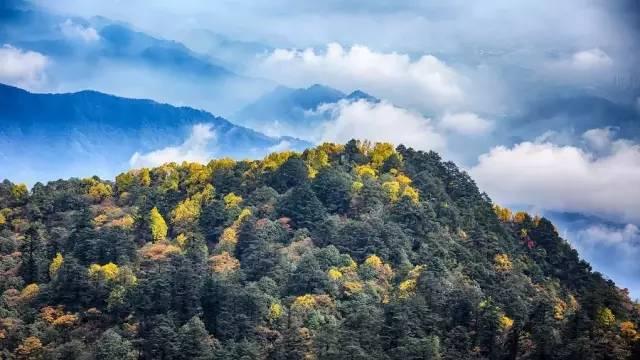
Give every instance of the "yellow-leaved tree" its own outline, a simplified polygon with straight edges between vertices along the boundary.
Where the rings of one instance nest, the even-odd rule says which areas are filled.
[[[494,258],[494,262],[496,270],[502,272],[506,272],[512,270],[512,263],[507,254],[496,254]]]
[[[226,195],[225,195],[223,199],[225,206],[226,209],[238,207],[243,200],[244,199],[240,196],[232,192],[231,192]]]
[[[601,326],[605,327],[609,327],[615,324],[616,320],[614,315],[610,308],[606,307],[599,309],[599,310],[597,314],[597,321]]]
[[[112,196],[113,193],[110,185],[99,182],[97,182],[90,187],[88,191],[88,196],[95,202],[99,202],[103,200],[108,197]]]
[[[168,228],[164,219],[156,207],[154,207],[150,212],[149,217],[150,227],[152,238],[154,242],[165,240],[168,232]]]
[[[175,209],[171,213],[171,220],[174,225],[181,226],[185,226],[196,221],[199,217],[200,213],[201,205],[197,198],[192,197],[186,199],[178,204]]]
[[[15,200],[21,201],[25,199],[28,195],[28,189],[26,185],[24,184],[17,184],[13,185],[10,191]]]
[[[51,278],[54,278],[64,261],[64,259],[61,253],[59,251],[53,259],[49,267],[49,273]]]
[[[505,207],[502,207],[498,205],[493,205],[493,209],[495,213],[500,220],[504,222],[508,222],[512,220],[512,214],[511,210]]]
[[[102,278],[110,281],[114,281],[119,275],[120,269],[116,264],[110,262],[104,265],[94,264],[90,265],[88,272],[90,277],[96,280]]]
[[[383,164],[385,160],[395,153],[395,150],[392,144],[388,143],[380,142],[375,144],[370,154],[372,166],[376,168],[380,168]]]

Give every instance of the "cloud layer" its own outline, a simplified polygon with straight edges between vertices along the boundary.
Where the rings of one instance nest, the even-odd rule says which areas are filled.
[[[599,146],[599,152],[568,145],[561,146],[548,142],[524,142],[511,147],[498,146],[479,157],[479,163],[469,171],[478,183],[481,189],[488,192],[496,202],[507,204],[527,204],[550,210],[578,212],[600,216],[616,221],[640,222],[640,192],[637,188],[640,183],[640,145],[624,140],[603,140],[603,130],[586,132],[585,137]]]
[[[432,55],[425,55],[413,61],[407,54],[376,52],[365,46],[357,45],[347,48],[335,43],[330,43],[324,52],[317,52],[313,49],[297,50],[277,49],[264,58],[258,69],[260,74],[291,86],[301,87],[313,83],[321,83],[347,91],[356,88],[390,99],[399,104],[419,105],[426,104],[446,105],[460,103],[464,97],[462,86],[464,79],[452,68]]]
[[[602,68],[612,65],[613,61],[609,56],[609,55],[599,48],[595,48],[591,49],[577,52],[573,54],[571,63],[574,68],[581,70],[588,70]]]
[[[429,150],[444,150],[446,143],[445,137],[438,133],[432,124],[431,120],[415,112],[397,107],[387,102],[372,103],[363,100],[353,102],[345,101],[320,106],[318,111],[330,113],[331,119],[320,126],[318,130],[318,142],[327,141],[341,143],[345,143],[353,138],[366,139],[373,141],[385,141],[414,147],[418,149]]]
[[[493,126],[492,122],[481,117],[473,113],[465,112],[463,113],[446,113],[440,121],[439,126],[445,130],[450,131],[464,135],[482,135],[492,130]]]
[[[19,49],[8,44],[4,44],[0,49],[0,82],[28,89],[36,89],[43,84],[46,79],[45,69],[49,62],[48,58],[44,55],[37,52]]]
[[[78,39],[88,43],[98,41],[100,37],[97,31],[93,28],[89,26],[84,26],[80,24],[75,23],[70,19],[68,19],[60,25],[60,30],[66,37],[74,39]]]
[[[129,161],[131,168],[148,167],[153,167],[161,165],[165,163],[174,162],[179,163],[185,161],[206,163],[213,155],[210,150],[212,142],[215,142],[216,134],[211,124],[197,124],[192,127],[190,135],[183,143],[177,146],[172,146],[142,154],[138,152],[134,153]]]

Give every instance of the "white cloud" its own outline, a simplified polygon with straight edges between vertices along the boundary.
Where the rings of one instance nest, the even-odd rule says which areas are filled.
[[[636,225],[632,224],[628,224],[621,229],[617,228],[609,227],[602,225],[593,225],[585,229],[579,231],[579,237],[586,239],[587,243],[594,245],[600,244],[609,245],[627,245],[639,240],[640,242],[640,231]]]
[[[397,144],[403,144],[424,150],[429,149],[440,150],[445,147],[445,138],[434,129],[430,120],[417,113],[404,109],[396,107],[387,102],[373,103],[362,100],[353,102],[343,101],[337,103],[321,105],[317,111],[331,113],[331,119],[318,128],[318,142],[328,141],[341,143],[345,143],[352,138],[391,142]]]
[[[288,141],[287,140],[283,140],[278,143],[268,148],[268,152],[270,153],[275,152],[279,152],[291,149],[292,144]]]
[[[168,147],[143,154],[137,152],[133,154],[129,161],[131,167],[135,168],[140,167],[155,167],[170,162],[180,162],[184,161],[197,162],[205,162],[213,156],[210,150],[211,143],[216,140],[216,134],[211,124],[198,124],[193,126],[190,135],[181,145]]]
[[[467,112],[463,113],[446,113],[440,121],[438,125],[445,130],[451,131],[465,135],[479,135],[484,134],[492,130],[493,126],[492,122],[481,117],[476,114]]]
[[[591,129],[585,132],[582,136],[584,140],[585,140],[589,147],[597,151],[603,151],[610,148],[617,130],[616,128],[610,127],[601,128]]]
[[[598,48],[594,48],[588,50],[580,51],[573,54],[571,61],[571,65],[575,68],[579,70],[588,70],[604,68],[612,65],[613,61],[609,56],[609,55],[602,50]]]
[[[314,83],[321,83],[348,91],[359,88],[376,95],[390,99],[399,104],[420,105],[430,103],[442,105],[459,103],[464,97],[462,86],[463,78],[452,68],[434,56],[425,55],[414,61],[407,55],[394,52],[386,53],[376,52],[363,45],[355,45],[350,48],[344,48],[338,43],[329,43],[325,52],[317,52],[313,49],[297,50],[277,49],[264,58],[259,67],[259,74],[289,85],[299,87]]]
[[[601,155],[570,145],[561,146],[548,142],[540,143],[524,142],[509,148],[502,146],[497,147],[479,157],[479,163],[471,169],[470,173],[482,189],[491,195],[497,202],[505,204],[527,204],[550,210],[577,212],[600,216],[617,221],[640,222],[640,192],[637,187],[640,182],[640,146],[625,140],[611,141],[605,154]]]
[[[612,79],[612,73],[626,73],[630,71],[625,69],[625,65],[623,61],[616,62],[605,52],[598,48],[589,49],[567,54],[559,58],[544,62],[541,67],[543,71],[540,75],[539,80],[552,83],[557,83],[570,86],[593,88],[599,85],[603,86],[611,83]]]
[[[99,41],[100,37],[97,31],[93,28],[89,26],[84,26],[80,24],[74,23],[71,19],[67,19],[66,21],[59,25],[62,32],[65,36],[70,38],[79,39],[85,42],[92,42]]]
[[[35,89],[41,86],[45,82],[46,78],[45,69],[49,62],[47,57],[41,53],[19,49],[5,43],[0,49],[0,82],[29,89]]]

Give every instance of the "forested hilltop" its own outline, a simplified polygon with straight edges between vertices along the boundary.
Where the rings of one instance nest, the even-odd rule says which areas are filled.
[[[301,153],[285,152],[271,154],[261,161],[213,160],[207,164],[167,164],[157,168],[133,170],[119,175],[114,182],[96,178],[61,180],[28,188],[5,180],[0,187],[0,359],[524,359],[623,359],[640,357],[639,308],[615,283],[592,271],[547,220],[495,206],[468,175],[433,152],[424,152],[388,144],[351,141],[345,145],[325,144]]]

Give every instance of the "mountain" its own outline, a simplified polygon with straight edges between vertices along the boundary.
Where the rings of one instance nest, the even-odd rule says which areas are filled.
[[[627,293],[583,262],[548,220],[495,206],[467,174],[432,152],[420,152],[403,146],[350,142],[345,145],[327,143],[299,154],[275,153],[256,163],[214,160],[206,164],[172,164],[122,173],[113,181],[96,178],[61,180],[28,188],[6,181],[0,184],[0,262],[1,324],[0,350],[5,358],[196,359],[636,359],[640,356],[638,304],[630,301]]]
[[[116,61],[129,61],[172,70],[178,69],[184,73],[207,78],[238,77],[239,76],[222,67],[216,59],[195,53],[179,42],[157,38],[133,29],[126,23],[118,22],[102,17],[87,19],[76,17],[71,18],[52,13],[27,3],[12,0],[0,10],[6,20],[0,27],[0,42],[42,53],[46,55],[67,58],[82,57],[96,59],[108,59]],[[90,34],[87,30],[96,31],[90,37],[80,38],[81,33],[86,36]],[[27,26],[31,30],[27,33],[22,32]],[[34,28],[33,23],[39,23]]]
[[[628,139],[635,140],[640,139],[640,111],[630,105],[618,103],[598,96],[582,95],[546,97],[536,99],[525,106],[522,114],[514,116],[508,120],[510,125],[502,131],[517,141],[529,138],[534,134],[540,135],[550,129],[560,132],[570,132],[577,135],[594,128],[611,127],[616,129]]]
[[[0,85],[0,167],[8,170],[0,175],[30,182],[48,180],[75,175],[82,175],[87,163],[92,162],[91,168],[100,176],[111,176],[127,168],[134,153],[147,153],[155,150],[183,145],[196,124],[206,124],[212,127],[216,137],[205,144],[202,150],[219,156],[244,157],[261,157],[273,146],[289,146],[295,149],[302,149],[310,144],[288,137],[278,138],[270,137],[249,129],[235,125],[223,118],[215,116],[207,112],[187,107],[177,107],[148,100],[129,99],[91,91],[63,94],[36,94],[6,85]]]
[[[150,97],[164,102],[178,104],[187,102],[191,105],[221,114],[230,114],[274,86],[271,81],[242,75],[230,70],[225,66],[231,61],[217,59],[214,54],[197,53],[178,41],[152,36],[125,23],[102,17],[83,18],[66,16],[52,12],[47,7],[39,7],[36,3],[11,0],[0,9],[0,44],[6,44],[22,51],[38,52],[48,60],[41,81],[32,85],[32,89],[60,92],[72,92],[81,89],[89,88],[126,97]]]
[[[321,105],[335,103],[342,100],[349,101],[356,101],[361,100],[373,102],[380,101],[374,97],[359,90],[346,94],[333,88],[322,85],[316,84],[306,88],[297,89],[280,86],[262,96],[254,102],[246,106],[230,117],[239,123],[272,135],[289,135],[307,139],[315,127],[328,119],[326,112],[316,112]]]
[[[257,55],[262,55],[271,52],[274,48],[264,43],[256,41],[247,41],[235,39],[219,33],[216,33],[206,29],[188,29],[183,32],[177,34],[184,43],[191,49],[203,54],[208,54],[215,57],[223,66],[229,69],[240,71],[245,68],[253,66]]]

